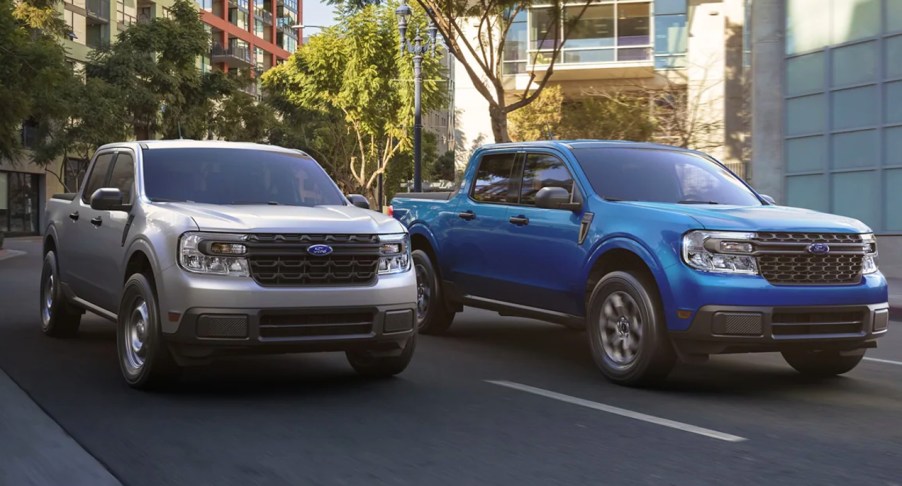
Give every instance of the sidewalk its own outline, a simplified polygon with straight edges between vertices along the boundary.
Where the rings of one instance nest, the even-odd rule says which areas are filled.
[[[0,371],[0,454],[0,485],[14,485],[121,486],[120,482],[102,465],[86,451],[54,421],[37,406],[4,372]]]

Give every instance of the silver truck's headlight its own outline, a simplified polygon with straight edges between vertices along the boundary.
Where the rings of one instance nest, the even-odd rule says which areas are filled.
[[[757,259],[751,254],[754,250],[751,240],[755,237],[755,233],[706,231],[692,231],[684,235],[682,245],[682,256],[685,263],[692,268],[707,272],[718,273],[758,275]]]
[[[875,236],[872,234],[862,234],[861,236],[864,243],[864,249],[866,253],[863,257],[862,264],[862,274],[869,274],[877,272],[878,268],[877,263],[877,244]]]
[[[378,274],[389,274],[402,273],[410,269],[410,265],[411,259],[409,234],[400,234],[380,235],[380,256]]]
[[[185,270],[193,273],[247,277],[249,273],[248,261],[246,257],[247,247],[243,242],[245,235],[212,233],[184,233],[179,241],[179,265]]]

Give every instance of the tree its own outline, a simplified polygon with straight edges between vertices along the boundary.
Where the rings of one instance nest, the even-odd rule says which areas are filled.
[[[67,100],[75,81],[65,59],[65,52],[58,42],[56,35],[62,31],[60,24],[65,25],[55,9],[55,2],[47,0],[0,0],[0,114],[0,158],[16,161],[22,148],[20,132],[23,121],[27,121],[29,128],[36,131],[38,140],[49,134],[68,116]]]
[[[274,111],[270,106],[258,102],[252,97],[243,93],[237,93],[222,100],[214,113],[211,130],[220,138],[232,141],[257,142],[264,142],[269,138],[271,129],[275,126],[276,122]]]
[[[286,62],[263,74],[263,84],[269,94],[280,93],[281,100],[294,108],[316,112],[325,117],[338,115],[353,138],[353,147],[344,161],[352,189],[372,195],[378,177],[399,154],[409,150],[411,143],[410,130],[413,118],[413,83],[411,78],[400,73],[411,73],[411,60],[408,54],[398,55],[399,38],[393,6],[368,6],[356,13],[345,17],[339,25],[332,27],[313,37]],[[437,82],[441,68],[437,59],[427,57],[424,61],[423,110],[428,111],[442,106],[444,96],[441,83]]]
[[[593,91],[593,95],[579,99],[565,101],[559,86],[550,86],[537,98],[536,102],[512,114],[511,119],[511,135],[517,141],[551,139],[597,139],[647,141],[651,139],[657,126],[649,108],[649,100],[643,92],[615,91],[607,92]]]
[[[542,1],[486,0],[416,0],[420,5],[430,13],[453,55],[464,69],[476,89],[488,101],[493,135],[496,142],[509,142],[507,115],[535,101],[545,88],[554,71],[555,65],[561,55],[561,50],[592,1],[586,0],[566,4],[559,0]],[[504,85],[503,59],[507,45],[507,36],[517,16],[526,12],[529,7],[538,3],[551,5],[547,10],[548,24],[535,29],[543,32],[541,39],[535,39],[535,45],[542,46],[544,51],[529,54],[527,64],[531,68],[527,73],[529,80],[524,91],[516,94],[514,101],[509,102]]]
[[[210,40],[199,17],[195,3],[189,0],[175,0],[170,10],[170,17],[157,17],[146,23],[134,24],[120,34],[111,47],[94,51],[86,69],[87,76],[99,78],[121,90],[135,136],[140,139],[152,138],[154,133],[162,133],[165,138],[188,137],[205,138],[209,113],[215,100],[233,92],[223,73],[218,71],[203,73],[196,67],[197,58],[209,52]]]

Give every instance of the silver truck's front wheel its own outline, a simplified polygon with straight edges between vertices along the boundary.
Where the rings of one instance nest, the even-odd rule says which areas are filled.
[[[129,385],[135,388],[145,389],[163,385],[171,381],[177,374],[179,370],[162,335],[156,298],[151,282],[145,275],[135,274],[130,277],[124,287],[118,315],[117,340],[118,356],[123,377]]]

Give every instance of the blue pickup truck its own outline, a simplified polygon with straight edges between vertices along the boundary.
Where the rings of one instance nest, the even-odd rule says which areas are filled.
[[[792,367],[805,374],[827,376],[851,371],[888,328],[887,282],[878,269],[876,239],[868,227],[855,219],[776,205],[771,197],[761,195],[714,158],[699,152],[653,144],[605,141],[552,141],[487,145],[475,151],[458,187],[449,193],[401,193],[390,202],[393,215],[409,229],[418,284],[417,322],[422,333],[442,333],[464,305],[586,329],[593,358],[604,375],[613,382],[629,385],[649,384],[665,378],[678,361],[704,361],[711,353],[780,352]]]

